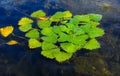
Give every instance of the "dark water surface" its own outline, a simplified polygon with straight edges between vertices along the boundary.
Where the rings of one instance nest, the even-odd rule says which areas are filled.
[[[15,39],[22,43],[27,43],[26,41],[22,39],[17,39],[19,38],[11,36],[8,38],[4,38],[0,35],[0,76],[120,76],[120,25],[120,0],[0,0],[0,27],[6,26],[8,25],[12,25],[16,28],[15,29],[14,33],[18,35],[24,35],[18,29],[18,24],[17,26],[18,20],[22,17],[29,17],[29,14],[33,12],[34,11],[41,9],[45,11],[48,15],[51,15],[58,11],[70,10],[73,14],[80,14],[95,13],[102,14],[103,16],[103,20],[99,23],[101,23],[100,27],[104,29],[105,29],[105,35],[102,37],[98,39],[101,44],[101,48],[90,52],[84,50],[76,53],[70,61],[63,63],[58,63],[53,60],[46,59],[46,58],[40,55],[40,49],[31,50],[26,46],[28,45],[19,45],[9,46],[3,43],[10,40],[11,39]]]

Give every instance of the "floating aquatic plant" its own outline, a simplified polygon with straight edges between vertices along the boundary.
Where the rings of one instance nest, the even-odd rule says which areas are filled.
[[[70,59],[75,52],[79,51],[83,48],[85,49],[92,50],[100,48],[100,45],[98,41],[97,42],[97,38],[104,35],[104,30],[101,28],[99,28],[99,22],[102,18],[102,15],[98,14],[77,15],[75,15],[74,17],[70,11],[58,12],[57,12],[53,15],[49,17],[47,17],[45,12],[41,10],[39,10],[34,12],[30,15],[32,19],[33,18],[35,19],[33,20],[31,19],[26,17],[21,18],[18,23],[20,31],[25,32],[25,37],[29,38],[28,43],[28,45],[30,49],[41,48],[41,54],[45,57],[50,59],[54,59],[59,62],[63,62]],[[33,23],[37,21],[36,26],[35,28],[35,25]]]

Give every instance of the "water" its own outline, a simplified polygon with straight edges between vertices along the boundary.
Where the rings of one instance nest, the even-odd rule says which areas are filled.
[[[58,63],[53,60],[46,59],[46,58],[40,55],[40,49],[31,50],[25,45],[19,45],[9,46],[5,44],[4,43],[9,40],[14,38],[15,39],[22,43],[27,43],[26,41],[22,39],[17,39],[19,38],[11,36],[8,38],[4,38],[0,36],[0,76],[120,76],[119,69],[120,71],[120,50],[119,52],[120,46],[120,14],[119,16],[120,10],[120,0],[91,0],[93,1],[87,0],[37,0],[10,0],[1,0],[0,3],[0,27],[6,26],[8,25],[12,25],[17,29],[13,32],[18,35],[24,35],[18,29],[17,25],[18,21],[21,17],[29,17],[30,13],[37,10],[41,9],[45,11],[48,15],[52,15],[54,13],[58,11],[70,10],[73,14],[80,14],[95,13],[102,14],[103,18],[100,25],[101,28],[105,29],[106,34],[102,37],[98,39],[101,44],[101,49],[98,49],[94,51],[88,52],[83,51],[76,53],[76,54],[69,62],[63,63]]]

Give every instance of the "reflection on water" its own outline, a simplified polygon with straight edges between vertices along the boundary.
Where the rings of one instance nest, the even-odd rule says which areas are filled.
[[[9,46],[5,44],[4,43],[9,40],[14,38],[15,39],[22,43],[26,43],[27,42],[20,39],[11,36],[8,38],[4,38],[0,36],[0,76],[119,76],[120,74],[119,72],[120,68],[120,50],[119,52],[120,46],[120,14],[119,16],[120,10],[120,0],[91,0],[93,1],[87,0],[37,0],[19,0],[1,0],[0,3],[0,27],[2,27],[8,25],[12,25],[17,29],[13,32],[18,35],[24,36],[17,28],[17,23],[20,18],[25,16],[28,17],[31,12],[41,9],[45,11],[49,15],[51,15],[57,11],[69,10],[73,13],[76,14],[97,13],[101,14],[103,15],[103,19],[100,26],[101,27],[105,30],[106,34],[102,37],[98,39],[101,44],[101,48],[91,52],[80,52],[74,55],[74,56],[71,60],[64,63],[58,63],[53,60],[51,60],[47,59],[40,55],[40,49],[31,50],[25,45],[19,45]]]

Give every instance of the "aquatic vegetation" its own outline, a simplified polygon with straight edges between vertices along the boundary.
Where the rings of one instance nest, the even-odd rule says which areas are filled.
[[[26,36],[29,40],[28,41],[28,45],[30,49],[41,48],[41,54],[47,58],[52,59],[54,59],[59,62],[63,62],[70,59],[75,52],[79,51],[84,48],[84,49],[93,50],[101,47],[100,46],[99,42],[97,40],[97,38],[104,35],[104,31],[103,29],[98,27],[99,26],[99,22],[102,18],[102,15],[98,14],[77,15],[73,16],[72,17],[72,13],[70,11],[58,12],[57,12],[53,15],[49,17],[47,17],[45,12],[41,10],[39,10],[34,12],[30,15],[32,17],[30,18],[24,17],[20,19],[18,23],[19,27],[19,30],[25,33],[25,38]],[[13,43],[14,44],[15,44],[14,40]]]
[[[7,37],[13,32],[14,28],[13,26],[5,26],[7,27],[0,28],[0,34],[5,37]]]

